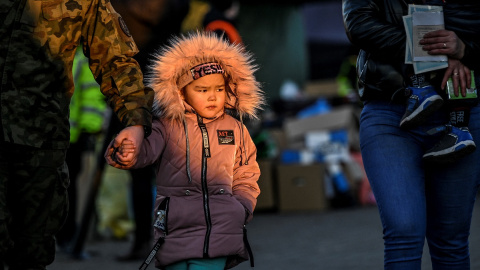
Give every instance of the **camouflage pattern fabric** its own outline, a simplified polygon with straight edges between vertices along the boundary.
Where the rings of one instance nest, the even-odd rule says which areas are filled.
[[[69,184],[68,170],[64,161],[66,150],[54,150],[40,149],[27,146],[20,146],[7,143],[0,143],[0,188],[9,190],[6,196],[4,190],[0,193],[0,239],[0,253],[11,269],[45,269],[45,266],[53,262],[55,255],[55,243],[54,236],[62,226],[67,214],[67,188]],[[15,181],[6,181],[13,178]]]
[[[69,124],[68,119],[70,99],[74,90],[71,70],[76,49],[81,43],[85,54],[90,60],[90,68],[114,112],[125,126],[138,125],[151,126],[151,105],[153,98],[153,92],[144,88],[142,74],[137,62],[132,58],[138,50],[122,18],[113,8],[108,0],[2,0],[0,4],[0,69],[2,73],[0,89],[1,127],[2,132],[0,138],[7,142],[36,147],[59,149],[65,149],[69,142]]]
[[[0,0],[0,196],[0,264],[4,261],[11,265],[9,269],[43,269],[54,260],[55,252],[54,236],[61,226],[67,212],[67,188],[69,183],[68,172],[65,162],[65,152],[69,144],[69,106],[74,87],[72,80],[72,64],[77,47],[81,44],[85,55],[90,59],[89,66],[108,103],[125,126],[138,125],[151,126],[151,110],[153,92],[144,88],[140,67],[132,57],[138,50],[122,19],[114,10],[108,0]]]

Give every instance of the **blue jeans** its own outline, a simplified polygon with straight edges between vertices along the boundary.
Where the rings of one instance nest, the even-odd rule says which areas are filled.
[[[405,110],[405,105],[391,104],[387,101],[370,101],[365,103],[360,122],[360,144],[365,169],[377,202],[384,233],[384,268],[390,270],[404,269],[409,270],[421,269],[421,260],[425,238],[427,241],[434,270],[443,270],[470,269],[469,247],[468,240],[473,208],[480,180],[480,106],[472,108],[469,128],[472,134],[478,149],[473,153],[453,164],[447,165],[429,165],[422,162],[422,155],[439,140],[440,135],[433,136],[425,133],[431,128],[448,122],[448,115],[446,111],[437,111],[425,125],[409,130],[399,129],[399,122]]]

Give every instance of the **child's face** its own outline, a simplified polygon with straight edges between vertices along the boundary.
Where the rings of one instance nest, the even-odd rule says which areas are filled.
[[[184,96],[185,101],[191,106],[192,106],[199,115],[205,118],[211,118],[215,116],[224,109],[226,96],[225,85],[225,80],[222,74],[210,74],[193,81],[185,87]]]

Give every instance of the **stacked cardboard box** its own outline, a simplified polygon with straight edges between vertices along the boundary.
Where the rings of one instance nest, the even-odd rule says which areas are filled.
[[[261,175],[258,181],[258,184],[261,192],[257,199],[256,210],[271,210],[275,209],[276,205],[276,189],[274,185],[274,173],[273,169],[274,163],[270,160],[259,160],[258,163],[261,171]]]
[[[356,185],[354,181],[358,181],[358,173],[352,165],[349,155],[349,149],[357,147],[358,139],[358,132],[354,106],[350,105],[345,106],[335,107],[329,112],[304,118],[296,118],[286,119],[283,124],[284,150],[297,151],[302,154],[313,153],[309,155],[299,155],[301,158],[307,156],[307,160],[299,160],[298,163],[284,164],[280,161],[277,166],[278,204],[278,209],[282,211],[305,210],[323,210],[328,209],[331,200],[339,190],[332,179],[339,180],[348,180],[343,182],[343,189],[347,188],[349,193],[355,193]],[[348,169],[348,172],[335,172],[337,175],[332,175],[331,168]],[[345,140],[331,141],[333,136],[344,134]],[[331,152],[318,154],[319,148]],[[343,173],[342,177],[338,177],[338,173]]]
[[[289,146],[293,148],[304,147],[305,136],[310,132],[323,131],[333,131],[343,129],[347,130],[349,141],[349,147],[356,147],[358,135],[357,125],[355,121],[355,108],[351,105],[345,105],[331,110],[330,112],[306,118],[299,119],[295,118],[285,120],[283,127]]]
[[[278,201],[278,210],[285,211],[324,210],[328,208],[328,202],[325,196],[324,183],[323,178],[325,171],[323,164],[314,164],[310,165],[277,165],[279,203]]]

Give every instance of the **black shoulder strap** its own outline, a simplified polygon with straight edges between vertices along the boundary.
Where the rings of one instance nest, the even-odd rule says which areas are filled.
[[[157,241],[146,259],[144,261],[140,267],[139,266],[139,270],[145,270],[151,262],[152,260],[155,256],[161,246],[164,242],[165,241],[163,237],[159,237]]]

